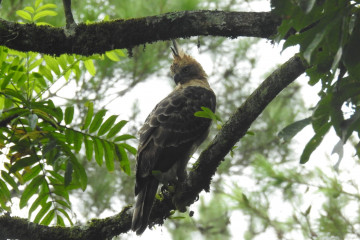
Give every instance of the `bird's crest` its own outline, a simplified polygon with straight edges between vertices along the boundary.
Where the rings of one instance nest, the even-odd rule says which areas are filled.
[[[172,39],[173,47],[171,47],[171,49],[173,52],[174,59],[180,58],[181,59],[183,58],[185,54],[183,50],[174,39],[173,41]]]
[[[172,40],[173,46],[171,49],[172,50],[174,59],[172,64],[171,67],[170,67],[173,74],[177,73],[182,67],[188,65],[192,64],[197,65],[199,70],[203,76],[207,77],[207,76],[200,63],[199,63],[193,58],[189,55],[185,54],[185,53],[175,40]]]

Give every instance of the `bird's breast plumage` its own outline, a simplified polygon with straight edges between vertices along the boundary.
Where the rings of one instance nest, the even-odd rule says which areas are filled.
[[[211,119],[196,117],[194,113],[201,110],[201,107],[206,107],[210,109],[214,112],[216,107],[216,98],[214,92],[209,88],[196,85],[189,85],[181,88],[177,88],[158,104],[149,115],[139,132],[140,136],[140,141],[137,160],[137,176],[145,177],[149,175],[155,170],[166,171],[172,167],[177,161],[188,161],[193,152],[203,141],[207,137],[209,128],[211,124]]]

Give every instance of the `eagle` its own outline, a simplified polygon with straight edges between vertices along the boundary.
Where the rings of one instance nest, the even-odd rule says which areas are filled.
[[[185,181],[186,175],[186,166],[191,156],[208,135],[212,119],[197,117],[193,113],[200,111],[202,106],[210,109],[215,113],[216,103],[216,97],[207,80],[207,76],[201,65],[193,58],[185,53],[173,39],[173,47],[171,47],[173,54],[173,62],[170,68],[176,86],[170,94],[158,103],[146,119],[144,124],[139,131],[140,138],[136,160],[136,174],[135,195],[137,197],[132,219],[132,229],[137,235],[141,235],[147,228],[150,214],[159,183],[165,184],[169,182],[173,183]]]

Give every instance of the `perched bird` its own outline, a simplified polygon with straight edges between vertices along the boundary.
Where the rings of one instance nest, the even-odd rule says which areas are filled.
[[[207,137],[211,123],[210,119],[193,116],[195,112],[201,111],[201,107],[206,107],[215,112],[216,104],[216,97],[207,80],[207,76],[201,65],[192,57],[185,54],[174,40],[172,50],[174,59],[171,68],[176,87],[167,97],[160,101],[149,115],[139,132],[140,137],[137,157],[135,195],[137,198],[132,220],[132,229],[138,235],[142,234],[146,229],[156,193],[160,181],[165,184],[169,182],[173,183],[185,181],[186,176],[186,166],[191,156],[197,148]]]

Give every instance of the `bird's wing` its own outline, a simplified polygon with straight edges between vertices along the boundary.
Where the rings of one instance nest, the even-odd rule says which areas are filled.
[[[140,137],[140,142],[138,151],[137,166],[137,176],[145,177],[146,175],[150,174],[158,159],[159,154],[166,148],[175,148],[188,143],[190,144],[194,142],[206,132],[211,124],[211,120],[194,116],[195,112],[200,111],[202,106],[210,108],[214,113],[216,105],[216,99],[215,94],[211,91],[202,87],[190,86],[183,89],[177,90],[173,92],[160,102],[150,114],[147,118],[143,126],[139,131]]]

